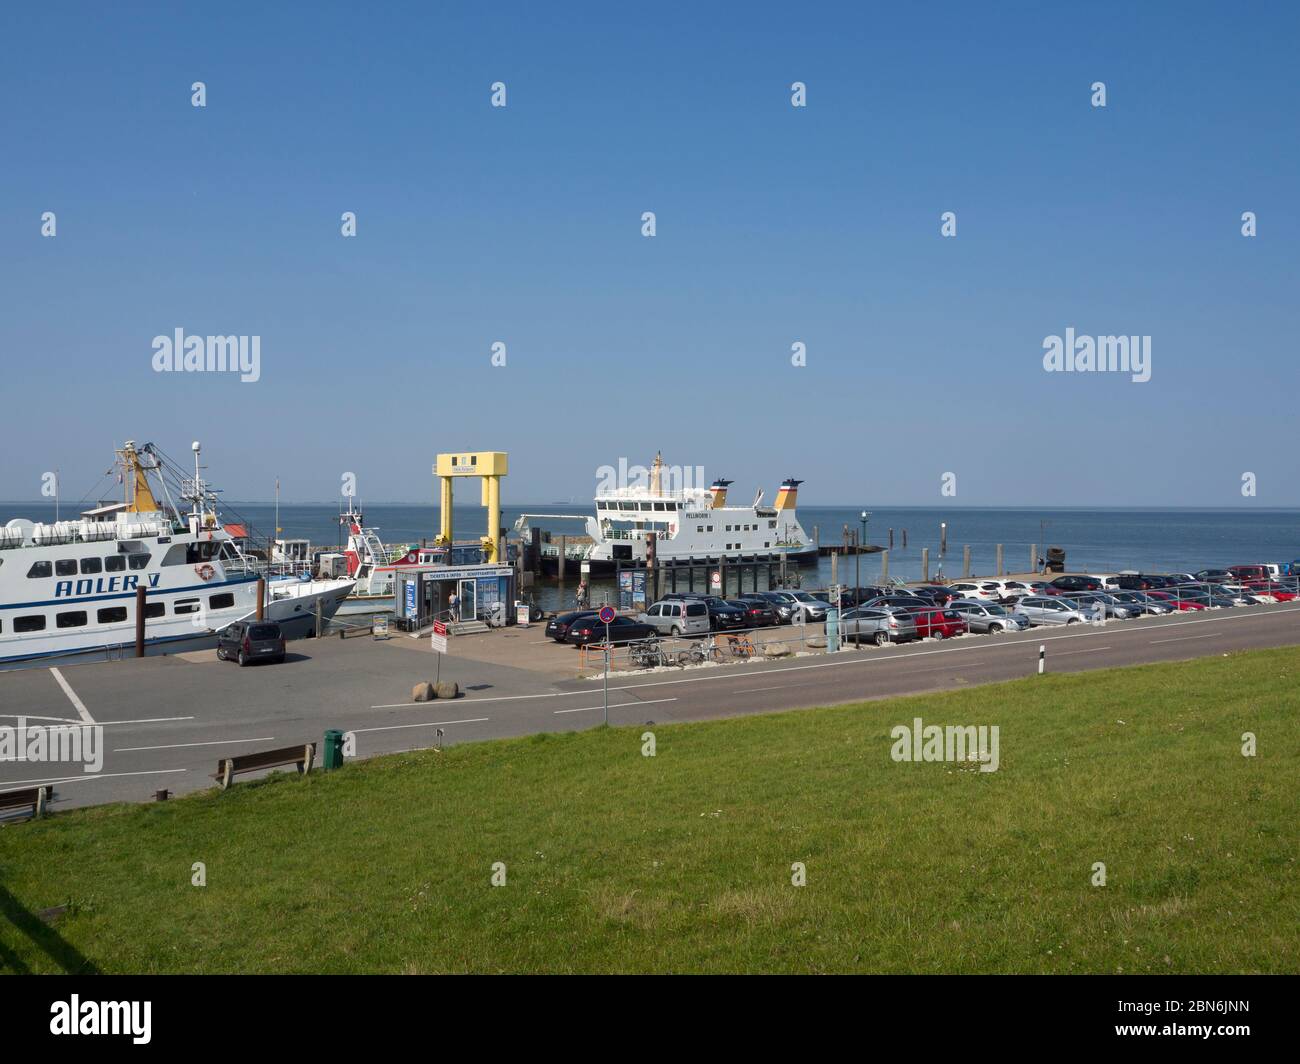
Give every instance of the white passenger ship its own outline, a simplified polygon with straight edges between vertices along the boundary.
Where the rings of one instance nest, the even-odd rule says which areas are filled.
[[[145,588],[145,653],[160,653],[214,646],[216,632],[236,620],[256,616],[258,576],[269,576],[265,618],[278,622],[289,639],[312,631],[318,606],[323,620],[331,618],[355,585],[353,579],[274,581],[262,562],[245,554],[219,521],[214,496],[199,475],[199,443],[194,443],[195,477],[182,477],[150,443],[138,448],[129,440],[117,453],[125,500],[83,512],[80,520],[41,525],[19,517],[0,528],[0,669],[68,657],[118,657],[135,652],[137,588]],[[183,515],[170,499],[169,476],[193,507]]]
[[[633,565],[645,562],[647,535],[655,532],[655,554],[660,561],[786,557],[793,561],[814,560],[819,548],[804,530],[795,513],[799,479],[782,480],[774,505],[765,506],[761,489],[751,506],[727,506],[730,480],[716,479],[708,488],[669,490],[663,488],[664,462],[657,454],[645,484],[599,491],[595,499],[596,516],[583,518],[589,542],[566,552],[566,561],[588,562],[593,573],[608,572],[620,565]],[[524,514],[514,526],[521,536],[528,535],[530,519],[544,520],[558,515]]]

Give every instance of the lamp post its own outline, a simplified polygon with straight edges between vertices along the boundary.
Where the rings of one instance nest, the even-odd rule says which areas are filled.
[[[860,581],[861,553],[866,541],[866,526],[871,514],[863,509],[860,514],[861,534],[856,555],[855,600],[855,605],[861,605],[860,598],[861,579]]]

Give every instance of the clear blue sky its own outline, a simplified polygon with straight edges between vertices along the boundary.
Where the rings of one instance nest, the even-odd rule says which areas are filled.
[[[0,15],[0,311],[5,439],[0,498],[36,498],[43,470],[61,468],[65,498],[91,488],[122,439],[154,440],[178,455],[197,437],[228,498],[270,498],[277,473],[287,500],[332,500],[350,470],[368,501],[427,501],[436,451],[509,450],[508,503],[591,496],[597,465],[654,456],[736,479],[739,495],[800,475],[806,503],[939,504],[942,473],[957,473],[957,504],[1294,505],[1299,501],[1296,436],[1300,221],[1300,8],[1295,4],[554,4],[4,5]],[[185,332],[261,335],[260,382],[152,372],[152,337]],[[1153,379],[1044,373],[1042,341],[1071,327],[1081,334],[1150,334]],[[940,213],[957,212],[957,238],[940,238]],[[1240,497],[1242,472],[1258,474],[1258,498]],[[791,82],[807,83],[808,107],[790,107]],[[358,237],[340,236],[341,212],[357,212]],[[506,82],[508,107],[491,108],[489,85]],[[1258,213],[1259,237],[1239,235],[1245,210]],[[57,212],[57,237],[40,237],[40,214]],[[489,366],[492,342],[507,343],[507,368]],[[641,212],[657,212],[658,236],[641,236]],[[208,107],[192,108],[190,84],[206,82]],[[1092,82],[1106,82],[1107,107],[1089,106]],[[789,365],[793,342],[807,344],[807,368]]]

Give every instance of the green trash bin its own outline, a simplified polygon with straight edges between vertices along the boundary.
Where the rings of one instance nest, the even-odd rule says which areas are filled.
[[[343,763],[343,731],[336,729],[329,729],[324,732],[324,744],[323,769],[328,770],[341,767]]]

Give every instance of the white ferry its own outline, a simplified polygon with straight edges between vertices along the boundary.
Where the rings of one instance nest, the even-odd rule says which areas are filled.
[[[199,476],[200,444],[194,443],[195,477],[181,477],[152,444],[137,446],[130,440],[117,452],[125,500],[82,512],[80,520],[41,524],[17,517],[0,528],[0,669],[65,657],[127,657],[135,651],[137,589],[145,588],[145,650],[154,654],[214,646],[216,632],[231,622],[256,615],[258,576],[273,578],[260,561],[245,554],[218,520],[214,495]],[[303,636],[313,629],[318,606],[323,619],[330,619],[355,586],[351,579],[269,581],[264,616],[280,623],[287,637]],[[171,500],[169,480],[176,484],[181,498],[192,501],[192,511],[183,515]]]
[[[596,515],[582,518],[589,541],[566,552],[566,562],[588,562],[592,573],[608,572],[620,565],[633,565],[645,562],[647,535],[654,532],[656,557],[660,560],[767,558],[784,557],[796,562],[815,560],[819,549],[797,519],[796,502],[800,480],[786,479],[780,484],[774,505],[765,506],[761,489],[751,506],[727,506],[730,480],[716,479],[708,488],[667,490],[662,487],[664,463],[657,454],[645,484],[599,491],[595,499]],[[546,520],[570,515],[524,514],[514,526],[523,538],[530,532],[530,519]],[[557,559],[543,557],[548,569]]]

